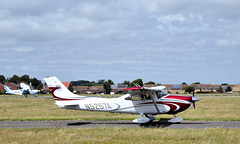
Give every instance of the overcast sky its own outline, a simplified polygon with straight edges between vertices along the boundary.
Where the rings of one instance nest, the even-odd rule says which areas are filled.
[[[138,78],[142,78],[144,82],[153,81],[157,83],[180,83],[185,82],[189,84],[196,82],[218,84],[225,83],[236,84],[240,83],[240,0],[204,0],[198,1],[186,0],[88,0],[0,0],[0,61],[1,65],[0,69],[0,73],[6,77],[10,77],[16,74],[20,76],[27,74],[31,77],[42,79],[48,76],[57,76],[61,81],[84,80],[96,81],[100,79],[111,79],[116,83],[120,83],[126,80],[132,81]]]

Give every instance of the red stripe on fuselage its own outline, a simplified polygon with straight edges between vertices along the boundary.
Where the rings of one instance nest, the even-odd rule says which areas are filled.
[[[70,99],[57,97],[54,93],[56,90],[60,88],[61,87],[49,87],[49,91],[50,90],[52,95],[54,99],[54,100],[59,101],[65,101],[78,100],[84,100],[82,99]]]
[[[55,100],[60,101],[66,101],[79,100],[84,100],[82,99],[69,99],[57,97],[58,96],[53,96]]]
[[[192,97],[190,96],[179,96],[169,95],[165,97],[162,98],[165,99],[174,99],[183,100],[191,102],[192,101]]]
[[[167,112],[167,114],[175,114],[183,111],[187,109],[188,107],[189,109],[190,104],[189,104],[178,102],[173,101],[169,100],[170,101],[157,101],[156,104],[161,104],[166,105],[170,107],[170,111]],[[190,102],[192,101],[192,97],[190,96],[176,96],[171,95],[167,96],[161,99],[167,99],[180,100],[184,100]],[[140,103],[143,104],[155,104],[152,102],[147,102],[145,103]],[[179,107],[178,111],[177,109],[176,111],[177,107],[176,105],[180,106]]]
[[[168,114],[175,114],[183,111],[187,109],[191,104],[182,103],[178,102],[164,101],[163,104],[168,105],[170,108],[170,112],[169,110]],[[192,101],[192,97],[190,96],[181,96],[169,95],[165,97],[162,98],[165,99],[169,99],[182,100],[190,102]],[[175,104],[179,106],[180,107],[177,111],[175,107],[176,107],[176,106],[172,104]]]
[[[170,107],[170,111],[166,113],[169,114],[176,114],[185,110],[190,107],[190,104],[187,104],[175,102],[168,103],[170,102],[164,102],[164,105],[166,105]],[[177,110],[176,111],[177,107],[178,106],[173,105],[175,104],[179,106],[179,109]]]

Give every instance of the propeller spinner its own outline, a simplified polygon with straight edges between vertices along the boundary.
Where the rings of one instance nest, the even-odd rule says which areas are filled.
[[[195,97],[194,94],[194,90],[193,90],[192,103],[195,110],[195,102],[200,100],[200,99]]]

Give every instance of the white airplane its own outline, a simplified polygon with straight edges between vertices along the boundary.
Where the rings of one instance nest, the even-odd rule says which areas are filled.
[[[131,88],[123,89],[129,91],[129,93],[122,96],[118,98],[100,98],[81,96],[76,95],[71,92],[55,77],[49,77],[47,78],[43,78],[51,92],[56,103],[55,104],[59,107],[65,109],[79,110],[94,111],[108,112],[117,113],[140,114],[140,118],[133,120],[133,122],[140,123],[146,123],[156,120],[155,115],[162,114],[173,114],[174,118],[171,119],[167,122],[176,123],[183,121],[183,119],[179,117],[176,117],[176,114],[185,110],[190,107],[191,103],[195,109],[195,102],[201,100],[193,96],[177,96],[171,95],[163,91],[165,88],[165,86],[158,86],[149,88],[147,87],[139,87],[141,86]]]
[[[8,86],[4,85],[4,88],[6,92],[6,94],[18,95],[22,95],[23,94],[23,90],[22,89],[18,90],[11,90]]]
[[[4,88],[7,94],[18,95],[24,95],[25,97],[29,96],[26,94],[31,94],[36,97],[37,97],[37,94],[41,91],[39,90],[35,90],[31,89],[31,87],[23,83],[20,83],[20,87],[23,89],[15,90],[11,90],[8,86],[4,85]]]
[[[20,87],[23,89],[24,93],[33,95],[33,96],[37,97],[37,94],[41,91],[39,90],[33,90],[31,86],[30,88],[30,86],[25,84],[26,83],[20,83]],[[31,84],[30,83],[30,85],[31,85]]]

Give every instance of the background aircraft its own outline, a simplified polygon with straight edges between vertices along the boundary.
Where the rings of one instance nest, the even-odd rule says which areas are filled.
[[[55,104],[64,109],[80,110],[93,111],[97,111],[119,113],[140,114],[140,118],[133,120],[133,122],[140,123],[147,123],[155,120],[155,115],[160,114],[171,114],[175,117],[168,121],[173,123],[180,122],[184,119],[177,117],[176,118],[176,114],[185,110],[190,107],[191,103],[195,108],[195,101],[201,100],[193,96],[179,96],[171,95],[163,91],[166,86],[158,86],[149,88],[145,87],[136,87],[124,89],[130,92],[118,98],[110,98],[112,99],[105,98],[101,98],[81,96],[76,95],[71,92],[55,77],[49,77],[44,79],[47,84],[49,89],[50,89],[54,99],[56,103]]]
[[[8,86],[4,85],[4,88],[7,94],[18,95],[24,95],[25,97],[29,96],[26,94],[31,94],[36,97],[37,97],[37,94],[41,91],[39,90],[34,90],[29,86],[23,83],[20,83],[20,87],[23,89],[15,90],[11,90]]]
[[[18,90],[11,90],[8,86],[4,85],[4,88],[6,92],[6,94],[18,95],[22,95],[23,93],[22,89]]]

